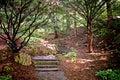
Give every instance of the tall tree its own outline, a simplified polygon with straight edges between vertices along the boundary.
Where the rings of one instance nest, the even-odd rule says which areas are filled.
[[[54,33],[54,37],[55,39],[58,38],[58,31],[57,30],[58,26],[57,21],[58,23],[57,18],[57,14],[53,12],[51,15],[51,19],[53,24]]]
[[[74,20],[74,34],[76,38],[77,35],[77,22],[76,17],[77,15],[75,11],[74,14],[73,14],[75,19]]]
[[[71,6],[80,16],[86,20],[87,27],[88,41],[88,49],[90,53],[93,52],[93,42],[92,29],[94,24],[100,15],[104,12],[104,8],[103,8],[105,4],[105,1],[99,0],[77,0],[71,1],[73,0],[67,0]]]
[[[49,3],[47,0],[41,1],[43,0],[10,0],[12,1],[6,0],[5,1],[1,3],[2,7],[2,13],[3,11],[5,15],[4,17],[5,19],[0,21],[0,27],[3,32],[4,33],[0,33],[0,38],[1,38],[6,41],[8,45],[11,49],[13,53],[17,53],[27,44],[30,39],[31,36],[36,29],[39,29],[37,28],[43,26],[47,23],[48,17],[47,17],[49,13],[45,11],[48,9]],[[10,2],[6,2],[8,1],[9,1]]]
[[[118,0],[105,0],[106,4],[107,16],[108,20],[107,18],[107,27],[110,27],[110,23],[113,18],[112,11],[112,7],[113,3],[114,3]]]
[[[53,24],[54,36],[54,38],[58,38],[58,23],[57,14],[57,10],[59,6],[60,3],[59,0],[52,0],[51,2],[52,6],[50,10],[51,10],[52,14],[51,14],[50,18]]]

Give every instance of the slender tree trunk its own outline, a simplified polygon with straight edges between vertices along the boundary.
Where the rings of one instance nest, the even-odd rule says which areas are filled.
[[[107,14],[108,21],[107,19],[107,27],[110,28],[110,23],[113,18],[112,12],[111,9],[111,0],[106,0],[106,4]]]
[[[74,23],[74,34],[76,38],[77,36],[77,27],[76,16],[76,12],[74,12],[74,18],[75,16]]]
[[[12,23],[10,23],[9,26],[9,34],[12,39],[13,34],[12,33]]]
[[[55,39],[58,38],[58,33],[57,29],[58,27],[57,22],[56,13],[53,13],[52,18],[54,30],[54,37]]]
[[[68,34],[70,27],[70,17],[68,12],[66,10],[66,25],[67,23],[66,27],[66,31]]]
[[[56,29],[56,27],[54,27],[54,37],[55,39],[58,38],[58,33]]]
[[[87,25],[88,37],[88,49],[89,53],[93,53],[94,52],[93,49],[93,42],[92,29],[92,24],[88,23]]]

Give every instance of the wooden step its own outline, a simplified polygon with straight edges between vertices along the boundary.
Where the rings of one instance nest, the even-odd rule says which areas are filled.
[[[60,69],[58,68],[37,68],[34,70],[41,72],[45,72],[56,71],[60,71]]]

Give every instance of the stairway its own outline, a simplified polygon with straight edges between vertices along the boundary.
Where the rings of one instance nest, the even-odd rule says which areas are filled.
[[[33,59],[35,66],[36,69],[35,70],[40,72],[44,72],[55,71],[60,71],[60,68],[58,68],[59,64],[59,62],[55,56],[51,55],[47,56],[37,56],[33,58]]]
[[[53,55],[49,55],[47,56],[37,56],[33,57],[33,61],[35,66],[35,69],[38,75],[39,77],[40,75],[41,80],[67,80],[67,79],[64,74],[64,71],[63,73],[59,67],[60,63],[58,59]]]

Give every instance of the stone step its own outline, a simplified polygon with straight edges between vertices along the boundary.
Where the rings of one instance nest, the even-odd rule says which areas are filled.
[[[37,64],[42,65],[59,65],[60,64],[59,61],[33,61],[33,62],[36,66]]]
[[[41,80],[68,80],[64,73],[65,72],[59,71],[52,71],[50,72],[39,72],[37,73],[40,77]]]
[[[56,71],[60,71],[60,68],[36,68],[35,70],[39,72],[45,72]]]
[[[50,55],[46,56],[37,56],[33,57],[33,60],[38,61],[56,61],[58,59],[53,55]]]
[[[36,68],[57,68],[59,66],[57,65],[35,65]]]
[[[35,61],[59,61],[56,59],[32,59]]]

